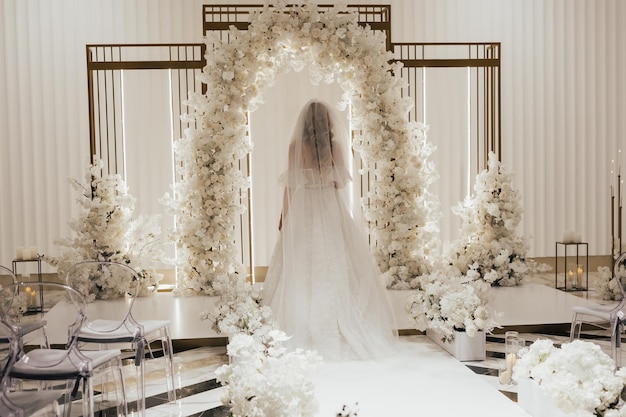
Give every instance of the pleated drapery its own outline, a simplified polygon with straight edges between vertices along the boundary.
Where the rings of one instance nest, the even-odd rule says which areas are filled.
[[[611,159],[626,172],[626,2],[618,0],[390,0],[393,42],[502,42],[502,160],[515,175],[514,183],[521,193],[524,212],[520,232],[531,237],[530,256],[554,256],[554,242],[561,239],[565,231],[576,230],[589,245],[591,255],[610,253],[610,209]],[[76,216],[78,208],[67,177],[82,179],[89,154],[85,44],[107,43],[202,42],[202,3],[235,4],[231,1],[67,0],[3,0],[0,4],[0,90],[0,263],[9,264],[18,246],[37,246],[40,252],[57,254],[53,240],[70,234],[68,220]],[[458,231],[458,220],[448,211],[468,190],[465,160],[467,121],[463,114],[463,74],[453,76],[448,83],[446,73],[427,73],[430,84],[427,99],[448,110],[426,115],[431,127],[429,138],[439,149],[433,157],[441,177],[431,190],[442,197],[442,240],[452,239]],[[163,184],[139,184],[135,188],[160,192]],[[272,95],[287,96],[290,89],[278,82]],[[268,219],[254,220],[274,227],[276,219],[268,214]],[[274,183],[273,177],[253,183]],[[256,146],[265,149],[265,137]],[[142,158],[150,158],[148,147]],[[362,0],[359,4],[380,3]],[[616,160],[620,147],[622,160]],[[254,192],[264,196],[262,188]]]

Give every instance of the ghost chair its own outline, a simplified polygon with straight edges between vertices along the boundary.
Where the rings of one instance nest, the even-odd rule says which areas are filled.
[[[34,340],[39,334],[40,338],[40,347],[49,348],[49,341],[46,332],[46,320],[33,318],[33,316],[28,314],[28,309],[22,311],[16,310],[7,312],[7,314],[11,314],[14,318],[9,322],[13,323],[12,327],[18,339],[18,343],[21,351],[23,351],[24,339]],[[18,279],[11,269],[4,266],[0,265],[0,288],[4,287],[11,284],[17,283]],[[30,286],[27,291],[31,291]]]
[[[621,336],[624,326],[624,322],[623,318],[626,311],[626,278],[622,272],[622,270],[626,263],[626,252],[619,255],[614,264],[613,273],[613,277],[621,293],[621,300],[616,304],[606,306],[602,305],[596,306],[577,306],[573,307],[573,315],[570,333],[570,340],[579,339],[583,323],[598,329],[610,331],[611,347],[611,355],[615,362],[617,368],[621,367]]]
[[[85,320],[85,299],[78,291],[66,285],[52,282],[21,282],[6,286],[0,290],[0,312],[11,321],[11,316],[6,314],[7,311],[23,309],[31,303],[33,295],[29,288],[37,294],[41,291],[53,295],[56,300],[55,308],[62,309],[62,323],[54,323],[59,327],[67,327],[65,349],[38,348],[22,352],[7,374],[12,380],[36,382],[41,390],[46,390],[53,386],[64,386],[64,415],[70,417],[72,402],[71,396],[82,386],[81,397],[83,417],[94,417],[94,379],[106,376],[111,371],[116,379],[117,413],[127,415],[125,392],[121,361],[121,351],[117,349],[102,351],[83,351],[79,349],[78,334]],[[15,323],[10,323],[12,328]]]
[[[84,290],[97,283],[101,287],[107,283],[114,283],[119,292],[119,300],[98,300],[94,304],[99,303],[92,309],[88,308],[87,318],[78,335],[78,341],[85,343],[96,344],[105,349],[109,344],[130,344],[135,353],[134,362],[136,372],[137,396],[137,411],[140,416],[145,416],[146,385],[145,380],[145,349],[150,347],[149,338],[156,336],[161,342],[165,361],[166,381],[169,402],[175,402],[176,398],[173,362],[172,342],[169,330],[170,320],[136,320],[133,314],[133,306],[142,288],[142,277],[130,266],[115,262],[86,260],[75,264],[68,269],[66,276],[66,284]]]
[[[26,417],[36,414],[39,416],[52,416],[56,417],[60,415],[57,399],[63,396],[63,390],[27,391],[12,391],[10,381],[9,373],[21,352],[18,338],[9,324],[0,319],[0,416],[5,417]]]

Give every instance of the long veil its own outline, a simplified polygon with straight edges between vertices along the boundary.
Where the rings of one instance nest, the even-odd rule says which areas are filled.
[[[288,169],[279,179],[285,190],[280,228],[281,232],[272,257],[264,286],[263,303],[271,306],[278,325],[291,336],[294,346],[316,348],[326,359],[369,358],[389,353],[390,342],[397,336],[393,314],[377,267],[369,250],[364,231],[356,225],[346,205],[344,189],[351,179],[346,166],[346,153],[343,148],[348,130],[340,128],[341,124],[327,105],[318,101],[311,101],[304,108],[300,115],[290,143]]]

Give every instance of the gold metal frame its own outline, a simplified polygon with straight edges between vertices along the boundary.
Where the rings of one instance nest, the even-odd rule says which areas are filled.
[[[121,121],[121,71],[142,70],[170,70],[175,72],[178,83],[172,86],[172,105],[175,115],[172,120],[173,126],[178,126],[178,132],[181,138],[188,124],[180,119],[181,109],[189,91],[204,91],[204,87],[196,80],[196,75],[200,73],[206,62],[205,57],[206,44],[122,44],[86,45],[90,144],[90,156],[92,163],[102,158],[105,162],[104,170],[109,173],[118,173],[124,176],[123,168],[119,161],[123,160]]]

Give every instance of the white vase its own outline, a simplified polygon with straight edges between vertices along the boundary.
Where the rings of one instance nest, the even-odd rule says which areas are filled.
[[[560,409],[552,398],[533,380],[529,378],[525,378],[518,382],[518,405],[528,413],[534,417],[569,417],[573,415]]]
[[[450,343],[442,341],[443,334],[433,329],[427,329],[426,335],[438,345],[460,361],[469,361],[484,360],[486,357],[486,350],[485,346],[486,342],[486,335],[484,331],[480,331],[473,337],[469,337],[466,332],[456,331],[454,340]]]

